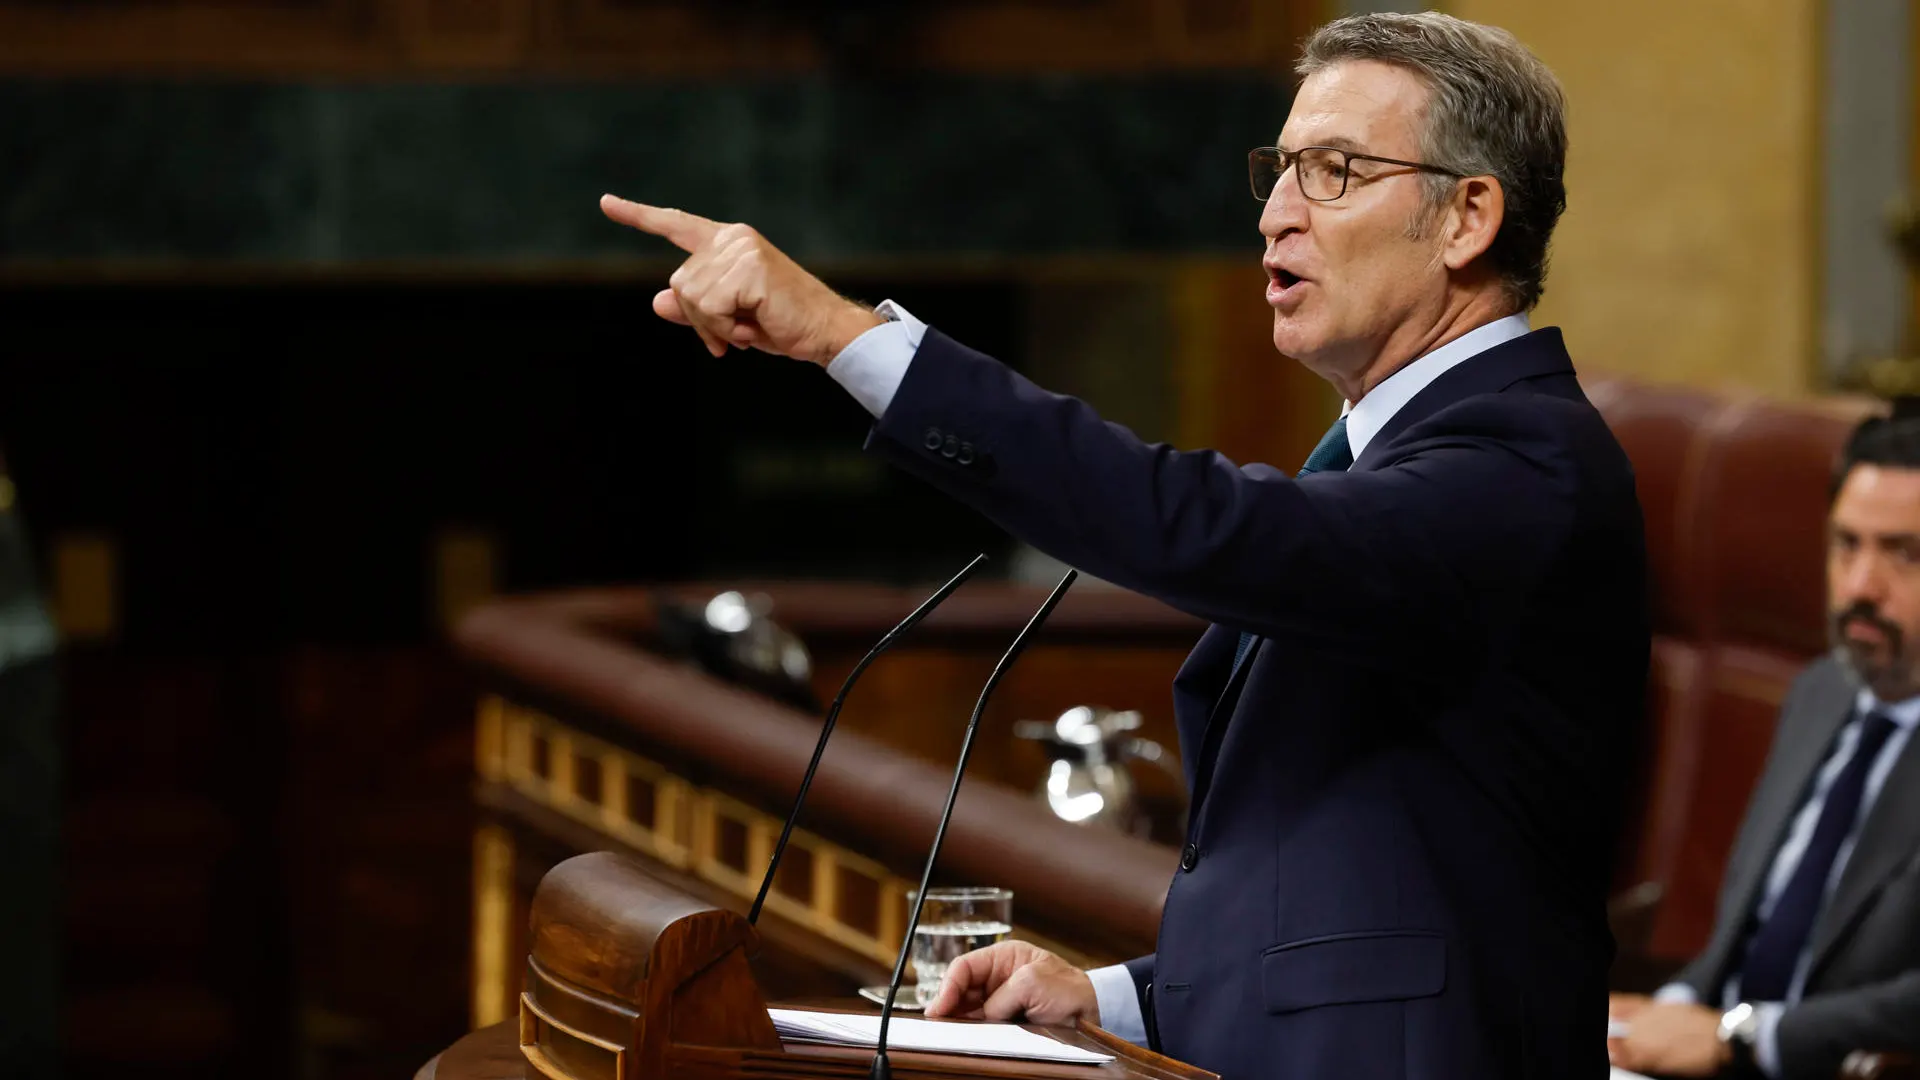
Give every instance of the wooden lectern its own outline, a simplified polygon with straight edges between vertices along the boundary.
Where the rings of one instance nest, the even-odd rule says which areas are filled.
[[[519,1011],[518,1044],[529,1080],[733,1080],[745,1077],[778,1080],[867,1076],[873,1053],[863,1048],[785,1043],[777,1036],[749,962],[759,939],[742,915],[701,903],[650,878],[637,863],[605,851],[573,857],[547,873],[535,894],[530,914],[531,947]],[[1097,1028],[1035,1028],[1065,1042],[1114,1055],[1112,1063],[1095,1066],[889,1051],[895,1075],[907,1080],[957,1080],[969,1077],[1044,1078],[1063,1080],[1216,1080],[1212,1074],[1135,1047]],[[441,1080],[468,1080],[455,1065],[457,1046],[422,1074]],[[510,1075],[495,1045],[489,1075]],[[461,1060],[479,1060],[472,1046]]]

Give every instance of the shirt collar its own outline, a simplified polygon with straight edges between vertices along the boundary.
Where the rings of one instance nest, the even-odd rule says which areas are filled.
[[[1476,355],[1531,332],[1526,314],[1516,314],[1482,325],[1403,366],[1356,403],[1350,403],[1343,412],[1347,419],[1347,435],[1352,456],[1357,460],[1371,441],[1402,407],[1442,374]]]
[[[1876,711],[1886,716],[1900,728],[1911,731],[1920,724],[1920,695],[1902,701],[1890,703],[1882,702],[1868,689],[1863,688],[1858,691],[1856,702],[1857,713],[1863,716]]]

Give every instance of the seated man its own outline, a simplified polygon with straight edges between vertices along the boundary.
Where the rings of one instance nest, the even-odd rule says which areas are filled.
[[[1851,436],[1838,467],[1830,515],[1827,565],[1832,652],[1799,676],[1783,704],[1776,738],[1729,861],[1714,932],[1705,951],[1653,997],[1618,995],[1611,1001],[1616,1034],[1608,1046],[1615,1065],[1638,1072],[1691,1077],[1756,1070],[1777,1080],[1831,1080],[1851,1049],[1920,1051],[1920,753],[1912,733],[1920,723],[1920,409],[1898,408],[1894,420],[1868,420]]]

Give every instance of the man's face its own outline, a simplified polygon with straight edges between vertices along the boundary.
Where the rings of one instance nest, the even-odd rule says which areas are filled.
[[[1277,350],[1329,378],[1356,376],[1384,351],[1396,331],[1409,325],[1420,312],[1437,313],[1445,297],[1446,274],[1435,229],[1416,230],[1422,209],[1420,172],[1372,161],[1353,161],[1345,195],[1329,203],[1306,200],[1292,171],[1280,177],[1261,217],[1260,230],[1267,239],[1268,300],[1275,312],[1273,337]],[[1329,66],[1304,80],[1278,143],[1286,151],[1318,145],[1409,161],[1422,161],[1419,132],[1429,91],[1405,68],[1372,61],[1346,61]]]
[[[1920,694],[1920,559],[1920,470],[1863,464],[1853,467],[1843,482],[1830,514],[1828,576],[1831,639],[1836,656],[1883,700],[1894,701]]]

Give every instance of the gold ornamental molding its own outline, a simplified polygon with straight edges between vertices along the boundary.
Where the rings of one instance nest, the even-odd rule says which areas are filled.
[[[526,799],[740,899],[744,908],[753,899],[784,821],[726,794],[691,782],[649,758],[588,735],[540,711],[491,694],[480,701],[476,734],[476,769],[481,780],[507,787]],[[890,970],[902,941],[909,896],[918,883],[895,874],[879,863],[803,829],[796,829],[765,909],[784,921]],[[511,1000],[506,981],[516,975],[518,958],[508,956],[512,934],[513,851],[511,834],[497,825],[484,826],[476,837],[474,1022],[501,1020],[503,1003]],[[1106,961],[1016,926],[1012,936],[1043,946],[1082,966]]]
[[[695,785],[648,758],[587,735],[539,711],[523,707],[497,695],[484,698],[479,707],[476,754],[477,771],[484,781],[505,785],[527,799],[750,903],[784,822],[721,792]],[[918,883],[895,875],[879,863],[803,829],[795,829],[777,884],[767,897],[766,908],[780,918],[849,949],[883,967],[891,967],[901,943],[909,895]],[[1088,959],[1081,952],[1017,928],[1014,935],[1046,946],[1075,961]],[[795,877],[805,878],[804,894],[787,888]],[[788,873],[797,865],[806,867],[805,875]]]

